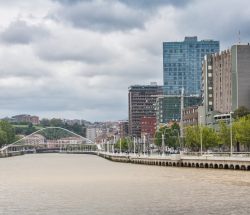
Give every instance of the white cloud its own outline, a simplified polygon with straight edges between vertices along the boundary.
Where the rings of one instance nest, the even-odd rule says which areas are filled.
[[[12,44],[28,44],[35,40],[45,38],[49,36],[49,32],[42,26],[37,25],[28,25],[25,21],[19,20],[16,21],[11,23],[10,24],[0,35],[0,39],[5,43]]]
[[[47,0],[25,1],[18,0],[0,1],[0,33],[2,37],[0,44],[0,97],[1,117],[8,115],[23,113],[37,114],[43,117],[84,118],[90,120],[114,120],[127,118],[127,91],[129,86],[133,84],[147,84],[152,81],[162,82],[162,41],[182,41],[186,35],[196,35],[201,39],[219,39],[223,48],[228,47],[238,40],[237,32],[241,29],[242,41],[249,42],[249,19],[250,7],[247,0],[238,1],[234,0],[229,2],[225,0],[199,1],[189,1],[183,6],[180,1],[151,1],[146,5],[141,5],[143,1],[136,1],[122,0],[118,1],[88,0],[77,0],[72,5],[72,1],[62,0],[53,1]],[[52,15],[57,19],[51,19]]]

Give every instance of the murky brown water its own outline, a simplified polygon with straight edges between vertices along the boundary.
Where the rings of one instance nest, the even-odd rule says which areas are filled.
[[[169,214],[250,214],[250,172],[224,170],[181,168],[161,167],[119,163],[114,163],[92,155],[38,154],[8,158],[6,159],[0,159],[0,214],[13,215],[13,214],[24,215],[38,215],[42,214],[61,215],[95,215],[104,214],[125,215],[129,214],[136,215]]]

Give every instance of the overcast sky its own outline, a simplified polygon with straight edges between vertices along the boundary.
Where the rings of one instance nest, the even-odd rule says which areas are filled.
[[[242,43],[250,42],[250,5],[249,0],[113,0],[0,0],[0,117],[10,116],[23,113],[37,115],[41,117],[56,117],[73,119],[75,118],[95,121],[127,119],[127,93],[129,85],[138,84],[146,84],[155,81],[162,85],[163,67],[162,69],[162,41],[182,41],[184,37],[197,35],[199,39],[212,39],[220,41],[222,51],[239,41],[238,31],[240,30]]]

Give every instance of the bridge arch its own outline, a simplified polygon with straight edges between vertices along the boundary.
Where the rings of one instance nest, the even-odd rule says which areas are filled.
[[[53,142],[59,144],[66,146],[70,146],[83,144],[91,146],[95,146],[97,150],[101,150],[102,149],[100,144],[97,144],[91,140],[65,128],[59,127],[46,127],[41,129],[40,129],[16,141],[11,144],[5,146],[0,149],[0,153],[9,152],[7,151],[15,149],[13,150],[17,151],[26,149],[24,148],[31,145],[29,142],[30,139],[33,144],[33,149],[34,147],[35,149],[35,145],[45,145],[49,142],[47,142],[50,138],[46,137],[46,131],[49,135],[50,132],[55,135],[55,131],[59,131],[60,134],[61,132],[61,138],[54,136]],[[51,139],[50,139],[50,143],[53,140]]]

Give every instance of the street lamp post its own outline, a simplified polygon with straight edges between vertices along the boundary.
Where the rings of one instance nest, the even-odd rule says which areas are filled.
[[[146,148],[145,146],[146,142],[146,136],[144,134],[143,139],[143,146],[144,156],[146,156],[145,152]]]
[[[165,134],[164,136],[165,133],[165,131],[163,135],[162,133],[162,155],[164,158],[165,154],[165,142],[164,138]]]
[[[135,148],[136,140],[134,136],[133,141],[134,152],[134,156],[135,154],[136,146]]]
[[[232,129],[232,113],[234,112],[230,112],[230,156],[234,155],[233,154],[233,137],[232,132],[233,134]]]
[[[109,150],[110,146],[109,139],[107,142],[107,151],[109,154],[110,150],[110,148]]]
[[[202,139],[203,139],[202,134],[203,128],[202,130],[202,125],[201,120],[202,116],[200,116],[200,153],[202,157],[203,149],[202,148],[203,144]]]
[[[121,136],[120,138],[120,155],[121,153]]]
[[[163,133],[162,136],[162,156],[165,156],[165,134],[167,129],[171,129],[169,128],[165,128]]]
[[[104,152],[105,152],[104,141],[102,138],[101,143],[101,147]]]
[[[112,152],[114,155],[114,149],[116,138],[115,134],[114,136],[114,139],[112,148]]]

